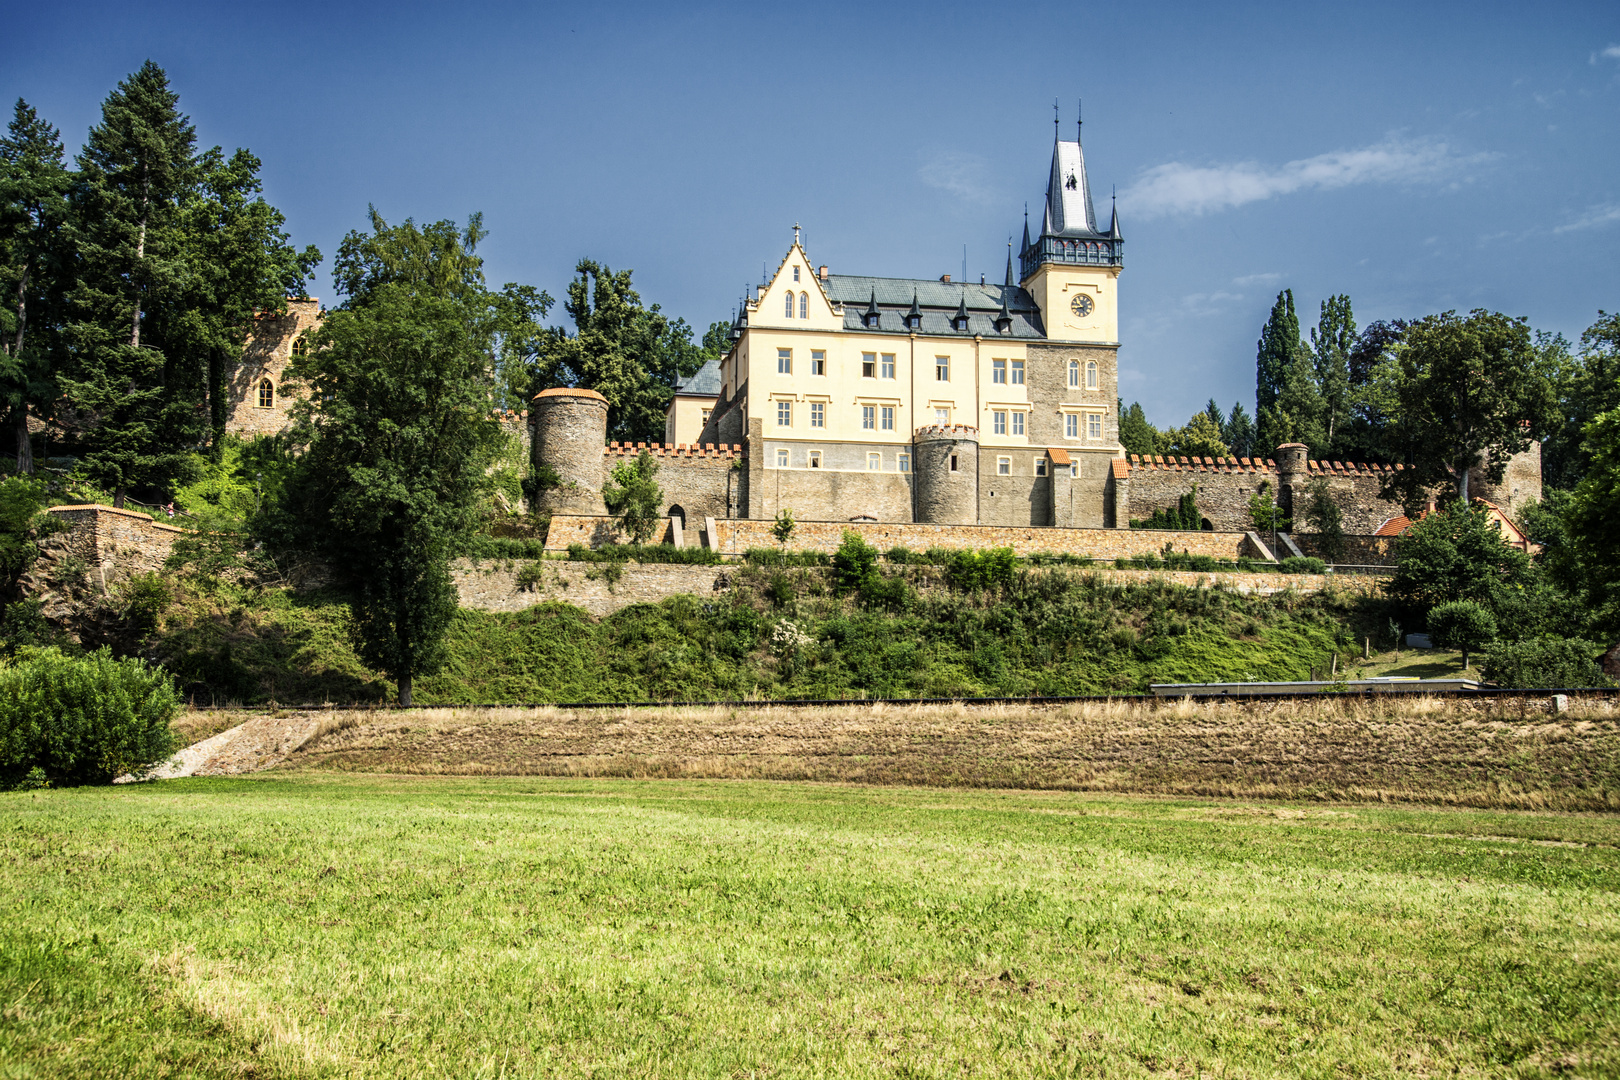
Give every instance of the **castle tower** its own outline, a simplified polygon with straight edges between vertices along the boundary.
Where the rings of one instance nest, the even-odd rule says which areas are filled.
[[[1020,257],[1021,285],[1033,296],[1041,312],[1048,339],[1105,344],[1118,343],[1117,280],[1123,265],[1123,241],[1116,208],[1112,212],[1109,230],[1099,230],[1082,147],[1078,137],[1074,143],[1055,139],[1040,235],[1032,242],[1026,220]]]
[[[913,440],[915,522],[930,524],[976,524],[978,520],[979,443],[977,428],[961,425],[931,425],[917,430]]]
[[[533,461],[537,469],[550,468],[561,485],[540,491],[539,504],[542,509],[571,513],[599,514],[605,512],[600,493],[603,475],[603,458],[606,442],[608,402],[602,394],[586,388],[553,388],[535,395],[531,414],[534,427]]]

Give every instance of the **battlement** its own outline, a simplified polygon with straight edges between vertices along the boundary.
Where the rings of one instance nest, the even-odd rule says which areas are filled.
[[[978,428],[973,426],[960,424],[944,425],[935,424],[916,428],[915,437],[925,439],[978,439]]]
[[[610,442],[604,451],[608,456],[629,457],[638,456],[643,449],[657,457],[717,458],[734,459],[741,456],[743,447],[739,444],[685,444]]]
[[[1228,457],[1224,459],[1131,454],[1129,469],[1172,471],[1230,473],[1274,473],[1278,471],[1276,461],[1269,459]],[[1326,476],[1385,476],[1404,470],[1404,466],[1309,460],[1305,462],[1307,473]]]

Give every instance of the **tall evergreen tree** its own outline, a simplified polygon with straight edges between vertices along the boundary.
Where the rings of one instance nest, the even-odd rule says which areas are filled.
[[[1342,455],[1343,428],[1351,413],[1351,391],[1349,371],[1349,358],[1357,343],[1356,327],[1349,295],[1340,294],[1322,301],[1318,326],[1311,329],[1310,334],[1316,386],[1321,402],[1324,445],[1321,452],[1338,456]]]
[[[1255,431],[1253,422],[1240,401],[1235,403],[1221,430],[1223,440],[1230,446],[1232,454],[1240,457],[1253,457],[1255,450]]]
[[[1119,398],[1119,440],[1127,453],[1143,456],[1150,456],[1157,452],[1157,431],[1147,419],[1140,403],[1134,403],[1127,409]]]
[[[0,280],[7,298],[0,312],[0,397],[9,413],[5,426],[15,434],[17,472],[32,473],[33,457],[28,427],[29,416],[49,409],[57,396],[52,370],[59,348],[62,266],[67,256],[61,233],[67,216],[67,193],[71,180],[58,130],[37,116],[36,110],[19,98],[5,137],[0,140]]]
[[[1257,413],[1261,413],[1275,405],[1283,390],[1287,369],[1299,350],[1301,342],[1299,325],[1291,289],[1279,293],[1257,344],[1257,388],[1256,395]]]
[[[189,471],[188,449],[200,443],[206,430],[199,384],[168,357],[161,334],[144,332],[149,320],[160,326],[185,285],[186,257],[180,224],[182,206],[192,188],[194,131],[162,69],[149,60],[110,94],[78,160],[80,171],[72,193],[71,237],[78,255],[65,335],[71,353],[70,370],[59,379],[82,440],[81,465],[91,480],[111,489],[119,507],[132,487],[176,479]]]
[[[1209,417],[1218,431],[1224,431],[1227,422],[1224,414],[1213,397],[1207,402],[1205,412]]]
[[[1585,476],[1594,450],[1585,440],[1585,429],[1598,415],[1620,409],[1620,315],[1600,310],[1598,320],[1581,334],[1579,351],[1572,351],[1562,336],[1537,334],[1536,347],[1556,370],[1555,385],[1559,400],[1559,419],[1543,448],[1543,476],[1548,488],[1571,489]]]

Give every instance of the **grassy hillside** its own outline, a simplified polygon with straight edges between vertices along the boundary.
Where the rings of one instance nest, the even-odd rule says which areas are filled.
[[[829,571],[809,567],[773,572],[745,568],[730,593],[718,598],[681,597],[628,608],[600,621],[567,604],[546,603],[515,614],[462,610],[450,631],[450,663],[440,674],[417,680],[416,701],[425,704],[776,697],[1050,695],[1141,691],[1152,681],[1306,678],[1327,668],[1333,650],[1352,648],[1351,608],[1330,598],[1287,593],[1265,598],[1157,583],[1113,585],[1071,570],[1022,570],[1003,588],[956,591],[941,587],[917,590],[903,574],[888,577],[884,588],[861,595],[838,596]],[[200,701],[352,702],[384,699],[390,687],[357,661],[346,637],[347,611],[338,595],[246,590],[215,583],[208,588],[184,587],[150,646]]]
[[[13,901],[0,940],[0,1071],[8,1076],[509,1077],[1599,1076],[1620,1073],[1620,826],[1612,816],[1211,803],[1053,792],[975,792],[757,783],[281,776],[0,795],[0,890]]]

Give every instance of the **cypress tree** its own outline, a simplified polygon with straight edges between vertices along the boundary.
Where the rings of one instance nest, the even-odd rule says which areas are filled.
[[[1257,344],[1257,413],[1263,415],[1275,405],[1284,388],[1288,367],[1301,346],[1299,324],[1290,288],[1279,293]]]
[[[33,473],[33,456],[28,430],[29,412],[39,415],[53,404],[57,393],[52,375],[53,358],[59,346],[61,269],[66,253],[61,240],[70,179],[58,130],[38,117],[35,110],[20,98],[4,139],[0,139],[0,277],[7,297],[0,318],[5,335],[0,347],[0,397],[9,413],[6,425],[15,433],[17,472]]]
[[[1310,331],[1316,381],[1321,400],[1325,443],[1322,449],[1324,453],[1341,454],[1345,428],[1351,412],[1351,397],[1349,359],[1357,344],[1357,329],[1349,296],[1341,293],[1322,302],[1318,326]]]
[[[193,184],[195,130],[178,108],[178,99],[163,70],[149,60],[105,99],[100,123],[93,127],[78,161],[80,171],[72,193],[70,235],[78,256],[66,334],[71,370],[59,379],[82,440],[81,466],[91,480],[111,490],[119,507],[132,487],[178,479],[191,469],[187,450],[201,441],[205,430],[200,380],[187,374],[166,351],[162,329],[174,321],[168,309],[185,285],[186,270],[180,224],[182,204]]]

